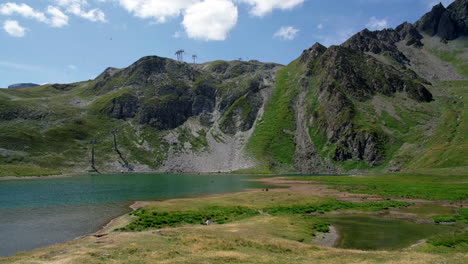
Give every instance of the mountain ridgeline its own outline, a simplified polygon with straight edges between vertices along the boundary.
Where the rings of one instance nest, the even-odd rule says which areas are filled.
[[[101,172],[126,170],[166,172],[273,172],[336,173],[348,171],[374,169],[397,170],[409,168],[455,167],[468,165],[467,141],[464,136],[468,133],[467,95],[468,73],[468,0],[457,0],[446,8],[440,4],[413,24],[406,22],[395,28],[378,31],[363,30],[339,46],[325,47],[317,42],[287,66],[255,61],[217,61],[200,64],[190,64],[156,56],[144,57],[125,69],[108,68],[94,80],[79,83],[46,85],[38,87],[0,91],[0,168],[37,168],[57,170],[63,172],[81,172],[90,168],[91,152],[93,147],[95,166]]]

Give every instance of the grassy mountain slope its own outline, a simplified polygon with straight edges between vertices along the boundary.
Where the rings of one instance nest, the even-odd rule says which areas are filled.
[[[157,57],[145,57],[126,69],[109,69],[92,81],[65,85],[57,84],[31,88],[0,91],[0,167],[3,174],[15,174],[8,165],[14,165],[23,170],[36,170],[31,165],[55,171],[84,171],[90,168],[91,140],[96,140],[96,167],[104,171],[128,170],[127,163],[136,171],[166,170],[177,169],[181,164],[170,166],[169,153],[174,157],[184,154],[192,155],[203,152],[209,156],[211,151],[208,141],[216,137],[220,145],[226,140],[251,129],[258,113],[263,104],[263,91],[270,89],[273,74],[280,65],[254,62],[217,62],[200,65],[191,65]],[[113,137],[111,133],[114,128],[118,130],[116,137],[121,156],[113,148]],[[183,170],[193,170],[189,162]],[[243,166],[234,164],[232,170]]]
[[[0,175],[66,172],[82,172],[90,169],[91,141],[95,140],[95,166],[102,171],[214,172],[221,171],[289,172],[313,173],[358,170],[398,170],[408,168],[430,168],[467,166],[466,152],[467,146],[466,103],[468,43],[467,32],[468,0],[458,0],[446,8],[439,4],[414,24],[405,22],[396,28],[377,31],[362,30],[340,46],[325,47],[317,43],[286,67],[271,63],[232,61],[217,61],[196,65],[153,56],[145,57],[124,69],[108,68],[94,80],[70,84],[57,84],[21,89],[0,89]],[[114,133],[118,148],[114,147]]]

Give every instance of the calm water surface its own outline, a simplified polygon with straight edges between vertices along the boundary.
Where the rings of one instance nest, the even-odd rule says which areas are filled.
[[[341,248],[369,250],[394,250],[406,248],[414,244],[421,239],[425,239],[433,235],[453,230],[453,227],[447,226],[428,224],[420,224],[405,220],[359,215],[348,215],[344,216],[326,216],[321,218],[335,226],[338,230],[340,237],[335,246]]]
[[[258,188],[265,187],[258,183],[244,180],[253,177],[233,175],[181,175],[119,174],[117,175],[94,175],[59,178],[0,181],[0,256],[7,256],[20,251],[24,251],[59,243],[96,231],[112,219],[129,211],[129,205],[135,200],[145,200],[190,197],[208,194],[227,193],[239,191],[245,188]]]

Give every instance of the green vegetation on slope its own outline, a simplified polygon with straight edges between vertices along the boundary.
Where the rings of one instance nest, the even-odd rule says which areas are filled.
[[[249,140],[247,145],[247,149],[255,158],[261,162],[261,169],[266,170],[291,168],[293,164],[293,157],[295,149],[293,132],[296,128],[293,106],[293,100],[298,94],[298,83],[297,79],[302,75],[303,71],[302,65],[299,62],[295,61],[280,70],[277,74],[276,85],[272,97],[266,104],[264,114],[262,118],[258,123],[253,134]]]
[[[456,69],[458,73],[466,77],[468,77],[468,63],[464,56],[459,56],[464,54],[466,52],[463,50],[454,50],[450,51],[444,50],[431,49],[430,52],[435,55],[440,59],[443,61],[451,63]]]
[[[440,117],[436,124],[437,125],[430,137],[423,137],[423,150],[417,151],[415,157],[409,157],[407,167],[412,168],[443,168],[464,166],[468,166],[468,136],[468,106],[468,81],[453,81],[449,82],[442,82],[435,85],[444,95],[437,98],[441,112]]]

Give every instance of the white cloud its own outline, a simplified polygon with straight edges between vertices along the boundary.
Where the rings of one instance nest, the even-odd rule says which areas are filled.
[[[236,0],[239,2],[245,3],[251,5],[252,7],[250,11],[251,14],[255,16],[263,16],[271,12],[275,9],[279,9],[284,10],[291,9],[303,3],[305,1],[303,0]]]
[[[229,31],[236,25],[238,17],[237,3],[248,4],[251,8],[250,13],[255,16],[263,16],[271,12],[275,9],[288,10],[301,4],[306,0],[112,0],[117,2],[127,11],[136,17],[144,19],[151,19],[158,23],[164,23],[173,18],[183,16],[182,24],[188,37],[197,39],[208,40],[225,40]],[[86,1],[84,0],[54,0],[63,2]],[[172,36],[177,38],[182,36],[179,31]],[[96,0],[100,2],[112,1],[110,0]]]
[[[67,13],[70,13],[82,18],[89,20],[93,22],[106,22],[106,18],[104,12],[98,8],[90,9],[92,10],[86,11],[84,10],[87,5],[88,7],[88,3],[87,0],[55,0],[55,3],[65,9]]]
[[[205,0],[205,1],[194,4],[187,8],[185,12],[182,24],[185,29],[187,34],[190,38],[206,40],[216,40],[221,41],[226,39],[229,32],[237,23],[238,15],[237,7],[229,0]]]
[[[78,69],[77,66],[70,64],[72,65],[68,65],[67,68],[72,71],[76,71]]]
[[[25,36],[26,28],[25,28],[20,25],[19,25],[18,21],[12,20],[6,20],[4,23],[3,28],[8,34],[14,37],[21,37]]]
[[[53,6],[48,6],[47,11],[47,13],[51,15],[50,21],[49,24],[53,27],[57,27],[59,28],[68,25],[68,16],[66,15],[61,11],[57,8]]]
[[[317,29],[322,30],[324,28],[323,24],[318,24],[317,27]]]
[[[386,19],[383,19],[379,20],[375,16],[371,17],[369,21],[366,25],[367,28],[371,30],[380,30],[388,27],[388,23]]]
[[[17,5],[19,4],[9,2],[4,4],[0,5],[0,14],[7,15],[20,15],[24,17],[34,19],[38,21],[46,23],[48,20],[44,13],[36,11],[28,5],[24,4],[25,3]]]
[[[148,18],[154,19],[157,23],[164,23],[170,18],[179,16],[181,14],[182,10],[186,9],[192,5],[201,2],[198,0],[118,0],[121,6],[136,17],[147,19]]]
[[[287,26],[287,27],[284,26],[280,28],[274,35],[275,38],[279,38],[283,40],[293,40],[297,35],[299,31],[299,30],[291,26]]]
[[[8,3],[0,5],[0,14],[9,16],[14,15],[19,15],[26,18],[37,20],[37,21],[51,25],[53,27],[62,27],[68,25],[68,17],[57,8],[53,6],[49,6],[46,10],[50,17],[46,17],[45,13],[34,10],[33,8],[23,3],[24,4]]]

